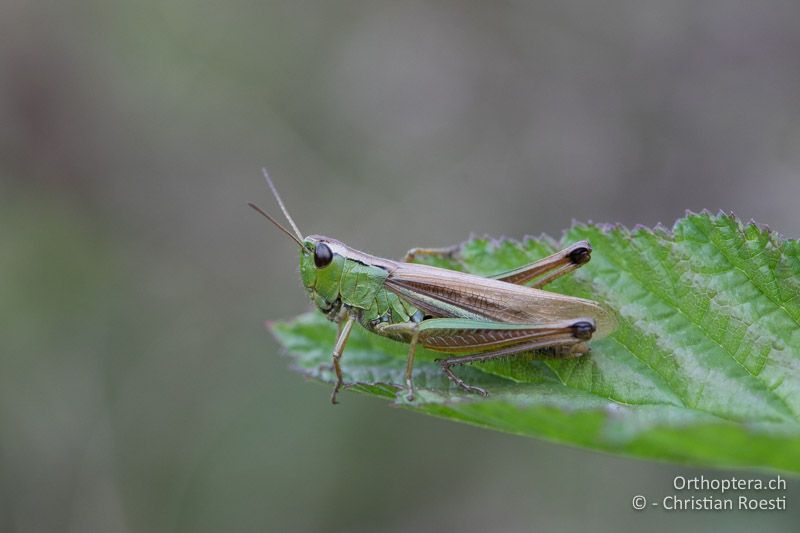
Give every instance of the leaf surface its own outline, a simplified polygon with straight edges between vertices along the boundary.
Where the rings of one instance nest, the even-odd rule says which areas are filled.
[[[407,346],[373,335],[355,326],[342,360],[346,380],[357,391],[384,397],[406,408],[483,427],[621,454],[711,466],[761,467],[800,473],[800,244],[753,223],[745,225],[731,215],[688,214],[671,229],[580,224],[566,231],[560,242],[544,237],[519,241],[472,238],[461,245],[453,258],[427,258],[430,264],[489,276],[525,265],[583,238],[593,246],[592,260],[570,276],[548,285],[547,290],[601,301],[618,316],[619,326],[611,336],[590,342],[591,354],[574,359],[562,360],[515,357],[455,368],[468,383],[490,390],[489,398],[474,397],[452,386],[435,363],[437,353],[419,349],[415,369],[417,400],[408,403],[397,393],[402,383]],[[272,323],[272,331],[291,356],[298,371],[317,380],[334,383],[329,359],[337,328],[316,311],[287,322]]]

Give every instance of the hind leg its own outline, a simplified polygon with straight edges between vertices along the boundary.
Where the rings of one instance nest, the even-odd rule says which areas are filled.
[[[563,276],[572,272],[590,261],[592,248],[588,241],[583,240],[575,243],[566,248],[538,261],[511,271],[496,275],[492,277],[501,281],[522,285],[532,281],[530,287],[540,288]]]

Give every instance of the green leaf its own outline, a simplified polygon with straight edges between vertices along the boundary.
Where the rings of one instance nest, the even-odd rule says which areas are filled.
[[[731,215],[688,214],[669,229],[577,224],[558,242],[545,237],[518,241],[474,238],[462,244],[453,259],[435,259],[437,265],[484,275],[496,274],[529,263],[577,240],[588,239],[593,247],[592,261],[571,275],[548,286],[548,290],[601,301],[617,314],[620,326],[610,337],[590,342],[592,352],[580,358],[561,360],[514,357],[455,369],[467,382],[490,390],[489,398],[475,397],[456,388],[442,375],[433,352],[418,350],[414,379],[419,391],[415,402],[406,402],[400,394],[407,346],[377,336],[355,326],[341,363],[351,389],[386,398],[405,408],[502,431],[633,456],[711,466],[761,467],[800,473],[800,244],[752,223],[745,225]],[[337,328],[316,312],[271,325],[274,333],[293,358],[295,369],[317,380],[334,383],[329,359]]]

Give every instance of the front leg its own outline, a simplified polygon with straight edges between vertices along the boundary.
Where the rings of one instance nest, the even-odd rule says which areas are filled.
[[[347,315],[343,321],[339,323],[339,329],[336,343],[333,350],[332,356],[335,373],[337,378],[337,382],[331,395],[331,404],[338,404],[337,395],[342,386],[344,385],[340,361],[345,346],[350,334],[355,319]]]

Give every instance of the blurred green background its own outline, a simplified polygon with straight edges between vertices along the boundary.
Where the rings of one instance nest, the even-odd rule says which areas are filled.
[[[792,237],[800,236],[800,4],[793,2],[618,2],[610,5],[584,1],[436,2],[282,2],[92,1],[72,2],[5,0],[0,12],[0,531],[337,531],[623,529],[764,531],[797,528],[800,492],[790,483],[788,511],[739,513],[631,511],[635,493],[658,499],[670,493],[674,475],[699,475],[703,470],[613,457],[422,417],[349,393],[335,409],[328,403],[329,390],[293,374],[261,322],[304,312],[309,305],[298,280],[296,251],[288,241],[244,205],[254,200],[276,211],[260,176],[260,166],[268,166],[302,231],[329,234],[375,254],[398,258],[410,246],[456,244],[472,231],[494,235],[558,234],[574,220],[669,225],[687,209],[726,209]],[[704,472],[718,477],[748,472]]]

